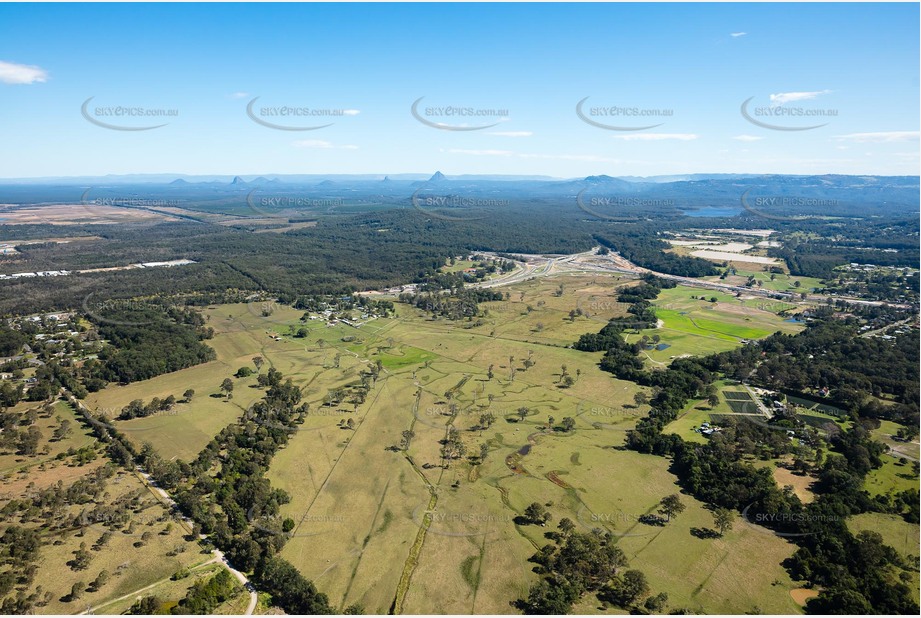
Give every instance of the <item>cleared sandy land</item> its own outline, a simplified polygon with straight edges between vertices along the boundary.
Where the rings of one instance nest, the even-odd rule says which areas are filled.
[[[691,255],[702,258],[707,259],[723,261],[732,261],[772,265],[779,263],[776,259],[767,257],[753,256],[723,251],[703,250],[693,251]]]
[[[0,211],[0,222],[6,225],[41,224],[62,225],[71,225],[81,223],[106,224],[122,224],[130,222],[161,221],[173,221],[175,218],[144,210],[92,204],[60,204],[56,205],[15,207],[9,210]]]

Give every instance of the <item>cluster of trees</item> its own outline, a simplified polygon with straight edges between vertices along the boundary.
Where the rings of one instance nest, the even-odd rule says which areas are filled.
[[[214,576],[197,582],[191,586],[186,595],[178,604],[171,609],[171,614],[190,615],[203,615],[212,614],[219,605],[232,598],[241,591],[241,587],[232,574],[227,569],[221,569]]]
[[[128,420],[150,416],[158,413],[170,411],[177,402],[175,395],[170,395],[162,399],[155,397],[147,404],[138,399],[132,401],[120,411],[119,420]]]
[[[656,298],[662,289],[675,288],[675,283],[656,277],[647,275],[639,285],[624,288],[618,296],[618,302],[631,303],[627,310],[628,315],[611,319],[599,333],[589,333],[582,335],[573,347],[578,350],[591,352],[604,351],[627,356],[638,354],[643,347],[637,344],[627,344],[620,335],[626,330],[639,330],[656,327],[657,321],[655,307],[648,301]]]
[[[37,453],[43,436],[41,430],[32,423],[37,415],[34,410],[24,415],[7,412],[0,412],[0,450],[7,451],[13,451],[20,455],[32,455]]]
[[[907,269],[900,271],[878,271],[866,272],[862,270],[836,272],[834,279],[824,282],[824,287],[816,292],[821,294],[832,293],[863,298],[917,304],[919,296],[919,283],[921,283],[921,274],[917,270],[912,272]]]
[[[11,328],[6,325],[0,325],[0,357],[10,357],[18,354],[29,341],[29,336],[17,329]]]
[[[827,222],[813,221],[800,221],[790,234],[783,234],[781,247],[769,249],[769,254],[784,260],[790,268],[791,274],[826,279],[834,279],[836,266],[850,263],[873,264],[880,266],[909,267],[916,268],[919,262],[919,247],[916,239],[918,224],[917,220],[901,220],[871,221],[864,218],[836,221],[834,227],[830,229]]]
[[[204,325],[204,319],[200,313],[190,309],[174,308],[164,313],[149,309],[127,310],[106,313],[103,319],[91,315],[89,319],[96,319],[99,334],[111,344],[103,347],[98,356],[102,364],[100,377],[106,380],[127,383],[147,379],[213,360],[216,356],[214,351],[202,341],[213,337],[213,329]]]
[[[26,591],[34,580],[37,567],[36,563],[39,557],[39,550],[42,544],[40,532],[36,529],[11,524],[5,528],[0,536],[0,566],[4,567],[0,575],[0,610],[6,615],[31,613],[31,609],[42,601],[41,591],[37,591],[31,595],[27,595]],[[21,588],[15,596],[7,596],[17,587]]]
[[[393,301],[377,300],[365,296],[349,294],[345,295],[322,295],[318,294],[300,295],[282,294],[279,298],[280,302],[290,305],[296,309],[315,312],[330,310],[336,312],[358,309],[379,315],[386,316],[394,310]]]
[[[648,343],[645,337],[633,343],[627,343],[621,335],[626,330],[640,330],[655,327],[657,320],[654,306],[649,301],[657,296],[661,290],[676,285],[658,278],[646,276],[642,284],[624,289],[618,297],[618,301],[632,303],[627,311],[629,315],[612,319],[597,333],[586,333],[572,346],[578,350],[592,352],[605,351],[600,365],[602,369],[614,373],[618,378],[635,381],[643,372],[644,363],[639,356]]]
[[[26,392],[22,386],[4,382],[0,387],[0,407],[12,406],[24,398],[29,401],[43,401],[56,397],[63,387],[79,399],[105,387],[107,383],[114,381],[125,383],[146,379],[212,360],[216,357],[214,351],[203,341],[213,336],[213,329],[204,326],[204,318],[196,311],[184,308],[172,308],[162,312],[151,309],[128,310],[111,313],[104,318],[98,315],[89,315],[90,319],[96,320],[99,335],[109,341],[98,349],[98,359],[88,359],[80,365],[72,357],[50,358],[36,368],[33,382]]]
[[[893,341],[874,337],[860,337],[856,319],[839,320],[823,319],[796,335],[776,334],[762,342],[760,348],[770,356],[757,367],[755,380],[770,388],[792,392],[816,393],[822,388],[830,391],[829,400],[839,407],[863,417],[882,418],[913,426],[918,425],[919,377],[919,351],[917,330],[897,336]],[[875,398],[888,396],[895,399],[895,405],[882,405]]]
[[[602,234],[593,234],[593,238],[604,247],[619,252],[622,256],[638,265],[651,270],[673,275],[691,277],[715,276],[720,273],[712,263],[704,259],[664,252],[671,247],[666,242],[656,239],[657,231],[652,225],[637,225],[630,228],[621,228],[617,231],[607,230]]]
[[[399,297],[400,302],[408,303],[422,310],[430,313],[435,317],[443,317],[453,320],[458,320],[480,316],[479,302],[500,301],[505,297],[501,292],[485,289],[472,289],[454,288],[449,291],[441,292],[402,293]]]
[[[115,472],[115,465],[107,464],[78,479],[68,486],[61,482],[8,501],[0,511],[1,522],[0,548],[0,609],[6,614],[33,614],[33,608],[46,606],[52,599],[52,592],[44,590],[41,583],[29,594],[38,565],[42,545],[47,541],[43,537],[66,533],[86,527],[86,512],[75,513],[72,506],[90,503],[106,490],[106,482]],[[98,540],[89,550],[84,542],[75,550],[66,565],[75,571],[87,570],[94,557],[92,551],[98,551],[107,542],[107,538]],[[94,591],[104,586],[110,576],[104,569],[87,585],[78,581],[64,600],[69,602],[80,597],[85,590]],[[16,595],[9,595],[15,589]]]
[[[544,546],[529,560],[538,566],[534,569],[543,577],[529,590],[528,597],[517,602],[518,607],[528,614],[560,615],[569,613],[573,605],[586,594],[594,593],[600,601],[631,611],[643,609],[654,612],[662,611],[667,603],[667,595],[661,594],[649,598],[650,588],[644,574],[637,570],[624,570],[628,563],[627,557],[612,535],[597,529],[587,533],[577,533],[575,524],[566,517],[558,523],[558,531],[546,535],[555,541]]]

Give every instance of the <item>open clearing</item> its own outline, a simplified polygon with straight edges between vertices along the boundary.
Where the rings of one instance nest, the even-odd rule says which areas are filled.
[[[801,324],[790,322],[776,314],[785,307],[776,303],[766,303],[763,299],[747,298],[738,298],[734,295],[716,292],[712,293],[680,285],[675,288],[664,290],[654,302],[657,308],[657,316],[664,322],[660,328],[643,330],[638,334],[625,336],[628,342],[643,336],[660,338],[659,345],[644,352],[653,364],[666,364],[673,358],[685,355],[700,355],[733,349],[746,340],[763,338],[778,331],[789,333],[799,332],[803,328]]]
[[[57,225],[93,224],[99,225],[175,221],[176,218],[147,210],[90,203],[16,206],[0,208],[0,221],[6,225],[46,224]]]

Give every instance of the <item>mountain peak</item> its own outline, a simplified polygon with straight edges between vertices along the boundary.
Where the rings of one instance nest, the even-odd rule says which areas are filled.
[[[434,182],[441,181],[446,179],[445,175],[440,172],[441,171],[435,171],[437,172],[430,177],[429,182]]]
[[[585,182],[594,183],[616,182],[619,179],[606,175],[595,175],[584,178]]]
[[[242,185],[247,183],[241,178],[242,177],[237,176],[235,176],[230,184],[235,185]]]

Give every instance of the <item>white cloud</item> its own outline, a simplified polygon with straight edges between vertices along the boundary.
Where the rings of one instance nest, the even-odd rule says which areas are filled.
[[[453,154],[461,154],[475,156],[489,156],[512,157],[528,160],[553,160],[586,162],[617,163],[624,163],[625,161],[608,157],[593,155],[568,154],[521,153],[507,150],[487,149],[483,150],[457,149],[441,149],[441,152]]]
[[[695,134],[663,133],[637,133],[635,134],[629,134],[612,136],[616,139],[620,139],[626,141],[656,141],[671,140],[688,141],[697,139],[699,136]]]
[[[729,34],[731,37],[736,38],[741,37],[747,35],[747,32],[734,32]]]
[[[47,71],[37,66],[19,64],[2,61],[0,61],[0,82],[8,84],[31,84],[37,82],[46,82],[48,78]]]
[[[623,160],[593,155],[565,154],[520,154],[519,157],[526,159],[563,160],[566,161],[592,162],[613,163],[623,163]]]
[[[343,115],[348,116],[356,116],[360,114],[360,110],[354,109],[345,109],[347,110],[343,110]]]
[[[487,134],[491,135],[507,137],[528,137],[533,136],[533,132],[529,131],[496,131],[494,132],[488,132]]]
[[[770,96],[771,103],[777,105],[782,105],[786,103],[813,99],[821,95],[830,93],[831,91],[826,89],[821,91],[799,92],[792,92],[772,94]]]
[[[442,152],[446,152],[452,154],[461,154],[477,156],[510,156],[515,155],[515,152],[504,150],[484,149],[480,150],[468,149],[461,149],[451,148],[453,149],[442,150]]]
[[[292,143],[293,146],[300,148],[325,149],[357,150],[359,146],[353,145],[336,145],[331,142],[323,140],[312,140],[308,139],[306,140],[298,140]]]
[[[919,131],[891,131],[889,132],[875,132],[857,133],[835,136],[835,139],[866,143],[903,142],[919,140]]]
[[[249,96],[249,93],[241,91],[238,91],[233,93],[229,95],[229,98],[236,99],[240,99],[245,98]]]
[[[758,141],[764,139],[763,137],[743,134],[732,137],[732,139],[739,141],[746,142],[751,142]]]

